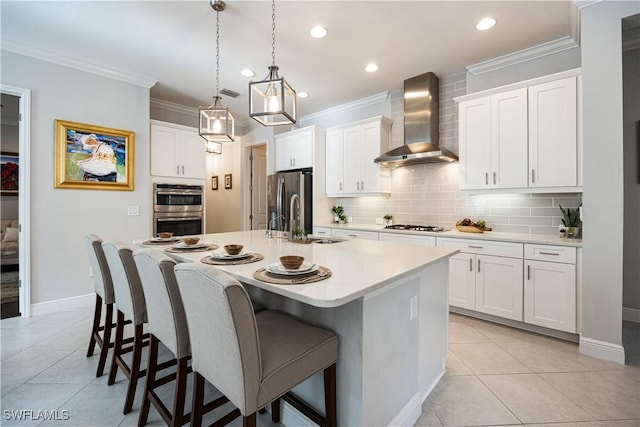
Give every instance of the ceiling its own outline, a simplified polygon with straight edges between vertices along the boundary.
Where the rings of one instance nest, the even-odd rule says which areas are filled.
[[[281,1],[276,2],[276,62],[282,75],[298,91],[307,91],[310,96],[297,102],[300,116],[390,90],[400,89],[404,79],[429,71],[441,76],[461,71],[467,66],[563,37],[571,35],[571,19],[575,6],[572,1]],[[1,31],[3,48],[77,60],[85,64],[158,81],[151,89],[151,97],[194,108],[209,106],[216,91],[215,50],[215,14],[208,1],[1,1]],[[249,68],[256,72],[255,81],[264,78],[271,63],[271,1],[227,1],[226,10],[220,13],[220,89],[226,88],[241,94],[238,98],[223,97],[223,105],[230,107],[239,123],[248,123],[248,78],[240,75],[240,69]],[[498,22],[493,29],[483,32],[475,30],[475,23],[484,16],[493,16]],[[329,32],[326,38],[320,40],[309,37],[309,29],[316,24],[323,24]],[[363,69],[368,62],[379,63],[380,71],[367,74]]]

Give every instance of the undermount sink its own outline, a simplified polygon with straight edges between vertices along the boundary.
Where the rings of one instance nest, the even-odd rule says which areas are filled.
[[[330,244],[342,242],[346,240],[347,239],[331,238],[324,238],[312,237],[309,239],[312,243],[325,244]]]

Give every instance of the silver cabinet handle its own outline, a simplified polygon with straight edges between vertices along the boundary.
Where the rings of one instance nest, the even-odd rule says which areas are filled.
[[[357,238],[358,236],[359,235],[349,234],[347,235],[350,237],[352,237]]]
[[[293,166],[297,165],[296,164],[296,160],[297,159],[293,158]]]
[[[182,171],[182,175],[184,175],[184,165],[183,164],[181,169]]]
[[[529,264],[527,267],[527,280],[530,280],[531,278],[531,267]]]
[[[473,258],[469,258],[469,271],[471,271],[472,273],[473,269]]]
[[[496,185],[497,183],[497,181],[496,172],[493,172],[493,184]]]
[[[342,182],[340,182],[339,185],[339,190],[342,191],[343,190],[342,186]]]
[[[357,183],[357,190],[360,190],[360,184],[358,180]]]
[[[541,255],[548,255],[557,256],[561,255],[559,253],[549,252],[542,252],[542,251],[538,253]]]
[[[361,181],[360,187],[362,191],[363,189],[364,191],[364,181]]]
[[[319,231],[315,234],[328,234],[324,231]]]
[[[534,183],[535,183],[535,171],[533,168],[531,171],[531,182]]]
[[[477,261],[477,272],[480,272],[481,270],[481,262],[479,258]]]
[[[177,167],[176,174],[180,175],[178,174],[180,174],[180,165],[177,165]]]
[[[480,246],[478,246],[468,245],[468,248],[475,249],[484,249],[484,247]]]
[[[488,185],[489,184],[488,179],[489,179],[488,176],[489,176],[488,172],[485,172],[485,185]]]

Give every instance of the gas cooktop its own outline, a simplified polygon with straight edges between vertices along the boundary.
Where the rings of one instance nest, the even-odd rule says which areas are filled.
[[[438,232],[447,231],[444,227],[438,226],[428,226],[418,225],[396,224],[388,225],[384,227],[385,229],[404,230],[414,231],[433,232]]]

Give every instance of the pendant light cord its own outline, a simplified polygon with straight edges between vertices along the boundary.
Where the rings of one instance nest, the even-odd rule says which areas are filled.
[[[216,11],[216,96],[219,96],[219,56],[220,58],[219,51],[219,33],[220,35],[219,26],[219,11]]]
[[[275,31],[276,27],[275,20],[275,0],[272,0],[272,65],[275,66]]]

